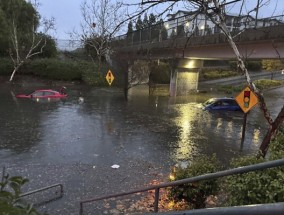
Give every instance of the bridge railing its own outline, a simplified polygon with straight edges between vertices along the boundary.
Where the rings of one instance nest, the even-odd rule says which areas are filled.
[[[151,43],[160,42],[171,39],[190,37],[210,36],[211,35],[220,34],[221,30],[209,19],[204,17],[199,17],[195,15],[187,15],[179,17],[164,22],[160,21],[153,25],[136,30],[123,35],[118,36],[112,39],[112,44],[115,46],[129,46],[140,45],[144,43]],[[233,16],[227,17],[226,22],[227,27],[232,34],[237,34],[242,31],[246,29],[259,28],[275,26],[280,25],[284,25],[284,16],[283,15],[279,16],[276,16],[259,19],[254,19],[250,16]]]

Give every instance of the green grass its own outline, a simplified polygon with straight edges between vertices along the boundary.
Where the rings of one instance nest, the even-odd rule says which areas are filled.
[[[267,89],[283,85],[284,83],[283,81],[277,80],[261,79],[262,80],[258,80],[254,82],[257,88],[261,89],[259,90]]]
[[[269,89],[275,87],[280,86],[284,84],[284,81],[276,80],[265,79],[261,79],[261,80],[254,81],[254,83],[258,89],[262,90],[267,89]],[[223,85],[218,88],[219,91],[221,91],[229,93],[236,92],[240,92],[248,85],[244,83],[244,84],[232,86],[233,85]]]
[[[239,73],[235,71],[225,70],[214,70],[212,71],[204,71],[202,75],[205,80],[212,80],[222,78],[231,77],[239,75]]]

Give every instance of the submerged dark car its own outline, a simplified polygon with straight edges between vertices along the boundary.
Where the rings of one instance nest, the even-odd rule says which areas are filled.
[[[240,111],[241,109],[237,102],[236,102],[234,98],[228,98],[224,97],[226,98],[212,98],[208,100],[202,105],[204,110],[215,110],[232,111]]]

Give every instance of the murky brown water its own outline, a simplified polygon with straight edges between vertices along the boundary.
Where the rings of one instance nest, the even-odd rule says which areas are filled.
[[[12,172],[29,177],[35,186],[45,186],[51,183],[64,183],[70,196],[56,206],[60,213],[73,214],[79,207],[73,202],[75,197],[76,201],[96,195],[121,191],[126,187],[130,188],[147,184],[147,180],[153,179],[160,173],[166,173],[172,165],[180,161],[190,160],[197,156],[215,153],[220,160],[225,163],[229,162],[230,158],[242,154],[250,154],[256,152],[265,133],[267,125],[258,109],[253,109],[248,117],[246,138],[243,146],[240,145],[243,117],[241,112],[214,113],[201,110],[198,105],[211,97],[224,95],[216,92],[172,98],[161,96],[148,96],[148,89],[142,86],[131,90],[128,102],[126,102],[121,91],[115,88],[92,88],[81,85],[68,85],[68,99],[52,101],[39,101],[27,99],[16,99],[13,94],[26,93],[39,88],[51,88],[46,84],[31,85],[12,85],[1,82],[0,89],[1,102],[0,107],[0,160],[1,166],[5,166]],[[272,115],[279,111],[284,103],[283,88],[279,88],[265,93]],[[119,164],[120,168],[115,172],[109,167],[114,164]],[[96,185],[89,187],[90,180],[96,181]],[[83,104],[78,101],[79,95],[84,98]],[[113,184],[116,180],[121,180],[120,186]],[[51,87],[57,90],[61,87]]]

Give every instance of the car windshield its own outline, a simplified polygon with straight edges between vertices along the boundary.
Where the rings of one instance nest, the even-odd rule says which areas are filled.
[[[212,99],[207,100],[205,103],[202,104],[205,106],[212,104],[218,100],[212,98]]]

